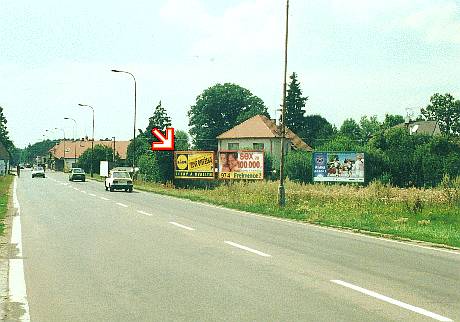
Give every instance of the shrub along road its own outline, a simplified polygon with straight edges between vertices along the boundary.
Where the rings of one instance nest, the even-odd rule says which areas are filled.
[[[145,192],[106,192],[102,182],[69,183],[62,173],[49,173],[46,179],[32,179],[25,174],[18,180],[17,193],[21,209],[23,257],[28,302],[32,321],[95,321],[236,320],[240,321],[339,320],[357,321],[424,320],[431,318],[438,320],[460,319],[458,300],[460,254],[455,251],[431,249],[272,218],[253,215]]]

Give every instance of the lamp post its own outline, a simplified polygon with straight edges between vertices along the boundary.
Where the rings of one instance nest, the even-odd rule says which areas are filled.
[[[77,163],[76,152],[76,129],[77,123],[75,119],[67,117],[64,117],[65,120],[72,120],[74,123],[73,133],[74,147],[74,161],[75,165]]]
[[[287,75],[288,41],[288,28],[289,6],[289,0],[286,0],[286,18],[285,41],[285,50],[284,69],[283,96],[283,100],[281,121],[281,145],[280,168],[280,179],[278,191],[278,204],[280,207],[284,207],[286,202],[285,198],[284,175],[284,164],[285,142],[285,123],[286,101],[286,81]]]
[[[64,159],[63,168],[63,172],[65,172],[66,159],[65,155],[66,157],[66,151],[65,144],[66,138],[64,137],[66,137],[64,129],[60,128],[54,128],[54,130],[61,130],[63,133],[64,138],[63,141],[63,148],[64,152],[63,155]]]
[[[94,109],[92,106],[85,104],[77,104],[80,106],[84,107],[88,107],[92,109],[92,114],[93,118],[92,123],[92,134],[91,151],[91,165],[90,169],[91,177],[93,177],[93,169],[94,151],[94,126],[95,122],[94,121]]]
[[[134,117],[133,136],[133,176],[135,173],[136,145],[136,140],[135,142],[136,136],[136,112],[137,108],[136,103],[137,89],[136,80],[133,74],[129,72],[113,69],[110,71],[118,73],[125,73],[131,75],[134,81]]]

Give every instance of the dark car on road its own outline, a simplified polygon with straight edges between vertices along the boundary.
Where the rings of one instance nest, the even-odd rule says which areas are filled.
[[[81,181],[85,182],[86,178],[85,172],[83,169],[79,168],[72,168],[69,174],[69,181],[81,180]]]

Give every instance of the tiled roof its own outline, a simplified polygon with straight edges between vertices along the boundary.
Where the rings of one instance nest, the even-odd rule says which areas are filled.
[[[257,115],[237,125],[231,129],[217,136],[217,139],[227,139],[250,138],[272,138],[281,137],[281,131],[278,127],[275,122],[262,115]],[[303,150],[312,151],[312,148],[306,144],[303,140],[286,127],[286,138],[290,139],[295,148]]]
[[[77,158],[82,154],[88,149],[91,149],[91,140],[79,140],[75,141],[65,140],[65,148],[66,150],[65,155],[66,159],[71,159],[75,157],[75,149]],[[121,159],[126,159],[127,153],[127,148],[130,142],[131,141],[115,141],[115,145],[116,151],[119,155]],[[62,140],[52,148],[49,151],[54,157],[60,159],[64,157],[64,141]],[[103,145],[112,148],[114,142],[110,140],[104,141],[94,141],[94,146],[99,145]]]

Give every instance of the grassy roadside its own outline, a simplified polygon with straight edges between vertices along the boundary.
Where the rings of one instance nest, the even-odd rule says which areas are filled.
[[[10,175],[5,175],[7,176],[0,176],[0,235],[3,235],[5,226],[4,221],[8,208],[9,192],[10,187],[14,179],[14,176]]]
[[[136,182],[135,188],[141,190],[224,206],[230,208],[328,226],[341,227],[387,235],[394,238],[405,238],[452,246],[460,248],[460,179],[458,178],[437,189],[397,188],[374,183],[366,187],[343,185],[304,185],[286,181],[286,190],[287,206],[281,210],[277,205],[278,182],[236,182],[210,189],[175,189],[174,187],[151,183]]]

